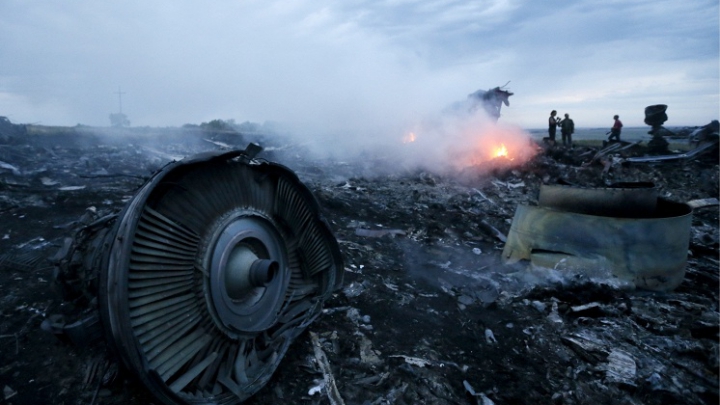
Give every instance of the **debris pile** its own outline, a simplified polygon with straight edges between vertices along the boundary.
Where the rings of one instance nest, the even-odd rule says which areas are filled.
[[[245,403],[343,404],[585,404],[717,403],[719,358],[718,351],[718,166],[716,160],[700,157],[659,163],[628,163],[621,154],[634,148],[604,154],[598,148],[548,149],[521,165],[490,170],[469,168],[457,177],[428,170],[396,170],[379,174],[373,169],[394,167],[392,158],[353,161],[309,160],[300,146],[269,138],[263,146],[277,146],[261,155],[290,167],[313,192],[336,235],[345,264],[345,286],[326,301],[323,313],[292,345],[267,385]],[[104,404],[146,403],[157,401],[98,344],[78,348],[40,331],[40,324],[54,313],[77,319],[80,307],[64,302],[51,288],[54,278],[48,260],[84,215],[100,217],[123,206],[147,177],[173,159],[208,150],[247,144],[196,132],[177,142],[146,143],[99,136],[22,136],[0,146],[0,284],[4,292],[0,304],[0,381],[6,402],[16,404],[59,401]],[[542,186],[565,184],[593,188],[637,182],[652,183],[657,196],[679,204],[694,201],[684,279],[674,290],[661,293],[639,289],[601,268],[551,268],[524,262],[504,266],[501,258],[518,205],[537,206]]]

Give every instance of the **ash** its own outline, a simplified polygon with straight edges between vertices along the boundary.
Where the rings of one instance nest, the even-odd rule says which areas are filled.
[[[500,255],[517,204],[535,204],[540,185],[562,181],[584,186],[602,186],[615,182],[648,181],[655,183],[663,197],[680,202],[704,198],[718,198],[718,156],[659,164],[626,165],[620,156],[597,158],[597,148],[543,149],[529,162],[473,166],[452,174],[400,167],[391,157],[365,157],[346,161],[312,158],[310,152],[281,137],[187,129],[34,129],[0,135],[0,370],[0,404],[146,404],[155,401],[134,378],[120,368],[101,342],[84,347],[72,346],[39,329],[42,322],[52,314],[77,315],[78,310],[54,292],[52,268],[48,261],[83,214],[100,216],[120,209],[146,178],[169,161],[202,151],[228,147],[244,148],[248,141],[257,141],[267,148],[258,156],[289,166],[312,189],[339,240],[346,266],[345,285],[326,304],[323,316],[293,343],[271,382],[246,404],[615,404],[718,403],[718,207],[695,209],[685,281],[670,293],[645,292],[592,269],[574,273],[501,264]],[[330,373],[335,386],[324,383]]]

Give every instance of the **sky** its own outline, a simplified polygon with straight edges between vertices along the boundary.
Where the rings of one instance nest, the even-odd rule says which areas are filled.
[[[0,0],[0,114],[19,124],[110,126],[109,115],[122,109],[134,126],[177,126],[219,119],[277,123],[308,132],[395,137],[477,90],[503,86],[514,93],[508,107],[503,106],[501,122],[528,129],[545,127],[550,110],[571,114],[577,127],[611,127],[613,114],[619,114],[626,126],[643,126],[645,106],[667,103],[668,126],[704,125],[720,115],[719,1],[715,0],[582,0],[578,1],[490,0],[344,0],[246,1],[128,0],[47,2],[22,0]]]

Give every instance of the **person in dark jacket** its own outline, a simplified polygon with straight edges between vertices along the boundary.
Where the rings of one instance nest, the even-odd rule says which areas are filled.
[[[614,124],[610,132],[610,136],[608,137],[608,141],[620,141],[620,138],[621,130],[623,126],[622,122],[619,119],[619,117],[620,116],[616,115],[612,118],[614,119]]]
[[[555,143],[556,133],[556,129],[559,122],[559,118],[555,116],[557,115],[557,110],[552,110],[550,114],[550,116],[548,120],[549,127],[548,128],[548,137],[550,142],[554,145]]]
[[[574,132],[574,124],[573,120],[569,118],[569,114],[565,113],[564,116],[565,118],[560,122],[562,138],[563,145],[572,147],[572,135]]]

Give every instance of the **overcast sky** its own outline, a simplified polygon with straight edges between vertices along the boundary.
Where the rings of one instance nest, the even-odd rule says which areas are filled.
[[[219,118],[257,122],[274,121],[319,131],[392,133],[415,123],[478,90],[501,86],[510,80],[510,107],[503,107],[501,121],[527,128],[545,128],[549,112],[569,113],[579,127],[611,127],[613,114],[619,114],[627,126],[643,126],[644,107],[654,104],[669,104],[667,125],[703,125],[719,116],[719,0],[603,0],[593,1],[471,0],[374,0],[217,1],[153,0],[40,2],[24,0],[0,0],[0,113],[18,123],[109,125],[108,114],[119,110],[117,90],[122,89],[122,109],[134,126],[176,126]]]

